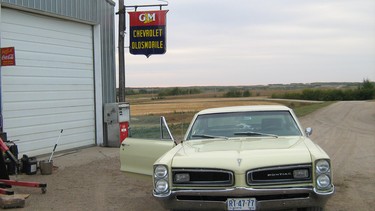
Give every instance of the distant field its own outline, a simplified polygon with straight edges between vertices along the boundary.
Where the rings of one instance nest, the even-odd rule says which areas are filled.
[[[251,100],[247,98],[207,98],[205,99],[201,98],[196,99],[182,99],[162,100],[158,100],[150,101],[146,103],[138,104],[131,104],[131,115],[136,116],[146,115],[165,114],[173,113],[190,112],[196,112],[202,110],[202,109],[218,107],[231,106],[253,105],[272,104],[280,104],[276,102],[265,101]]]
[[[279,100],[263,98],[252,97],[246,98],[222,98],[209,97],[205,98],[186,98],[184,99],[176,98],[161,100],[157,100],[143,99],[141,102],[138,97],[136,101],[130,101],[131,107],[131,115],[134,116],[155,115],[177,113],[196,113],[196,112],[204,109],[211,108],[229,106],[259,105],[272,104],[278,104],[285,105],[295,110],[298,115],[302,116],[312,112],[315,110],[325,106],[329,104],[329,102],[322,102],[286,100]]]

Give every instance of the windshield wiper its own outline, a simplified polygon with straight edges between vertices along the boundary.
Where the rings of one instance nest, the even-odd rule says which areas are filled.
[[[208,138],[212,139],[217,138],[226,139],[227,141],[228,137],[222,136],[216,136],[204,134],[195,134],[193,135],[192,136],[192,137],[203,138]]]
[[[269,136],[273,137],[278,138],[278,136],[274,134],[270,134],[257,132],[248,131],[246,132],[237,132],[233,134],[235,135],[239,135],[254,136]]]

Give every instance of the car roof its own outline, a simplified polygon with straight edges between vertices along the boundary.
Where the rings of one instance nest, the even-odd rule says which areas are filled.
[[[212,108],[203,110],[198,113],[198,115],[205,114],[222,113],[233,112],[237,112],[256,111],[290,111],[291,109],[285,106],[281,105],[253,105],[249,106],[234,106],[228,107]]]

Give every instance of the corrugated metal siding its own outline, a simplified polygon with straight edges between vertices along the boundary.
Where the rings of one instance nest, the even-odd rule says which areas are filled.
[[[114,2],[110,0],[0,0],[3,6],[8,6],[22,8],[29,10],[33,10],[36,12],[49,13],[55,16],[60,16],[63,18],[75,19],[79,21],[87,22],[93,24],[100,24],[101,30],[101,49],[102,65],[103,103],[114,102],[116,101],[116,79],[115,56],[114,14]]]
[[[97,18],[99,14],[96,13],[97,3],[101,4],[101,2],[105,2],[105,0],[99,0],[95,1],[91,0],[2,0],[3,3],[7,3],[21,7],[30,9],[39,10],[46,12],[76,19],[84,20],[87,21],[94,22],[99,18]]]
[[[102,57],[102,69],[103,99],[103,103],[109,103],[116,102],[116,77],[115,54],[115,36],[114,31],[115,27],[114,14],[114,4],[107,1],[102,0],[100,5],[98,3],[97,13],[100,14],[98,22],[100,22],[101,28],[101,37],[102,43],[101,41]]]

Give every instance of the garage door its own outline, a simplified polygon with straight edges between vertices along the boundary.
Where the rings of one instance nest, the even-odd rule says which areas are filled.
[[[2,81],[2,95],[4,132],[7,132],[9,140],[15,140],[21,154],[36,155],[50,153],[62,129],[63,131],[57,150],[68,149],[95,144],[95,112],[94,87],[92,27],[90,25],[9,9],[1,8],[1,47],[7,47],[14,46],[16,53],[16,66],[8,67],[2,67],[1,73]]]

